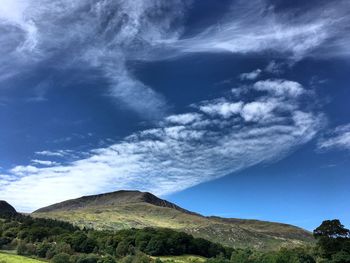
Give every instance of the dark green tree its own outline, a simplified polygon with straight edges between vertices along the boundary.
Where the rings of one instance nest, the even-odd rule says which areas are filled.
[[[325,237],[330,238],[336,239],[337,238],[349,238],[350,236],[350,231],[344,227],[338,219],[333,219],[335,220],[327,220],[322,222],[322,224],[313,231],[313,234],[316,239]]]
[[[116,263],[115,259],[111,256],[109,254],[108,256],[104,256],[104,257],[98,260],[98,263]]]
[[[313,234],[317,241],[318,254],[322,257],[328,259],[326,260],[331,260],[333,255],[337,254],[339,252],[344,251],[348,254],[347,249],[349,243],[350,237],[350,231],[341,224],[339,220],[335,219],[336,220],[327,220],[323,222],[319,227],[314,230]]]
[[[331,263],[350,263],[350,254],[344,251],[340,251],[340,252],[335,253],[337,254],[332,255],[332,258]]]
[[[55,255],[51,260],[52,263],[69,263],[70,261],[70,255],[65,253],[62,253]]]

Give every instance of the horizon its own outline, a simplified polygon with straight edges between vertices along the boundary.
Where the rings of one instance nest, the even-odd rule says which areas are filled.
[[[22,212],[30,212],[45,206],[77,197],[128,189],[147,191],[191,211],[206,215],[269,221],[291,224],[313,231],[323,220],[338,218],[346,226],[350,226],[349,201],[350,139],[349,90],[350,50],[350,2],[341,0],[335,4],[325,0],[300,1],[264,0],[223,0],[219,2],[209,0],[133,1],[81,1],[74,3],[67,0],[3,0],[0,6],[0,167],[0,197]]]

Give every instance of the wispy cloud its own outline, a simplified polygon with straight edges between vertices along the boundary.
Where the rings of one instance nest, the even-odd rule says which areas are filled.
[[[262,70],[261,69],[257,69],[251,72],[239,74],[241,75],[239,76],[241,80],[254,80],[258,78],[262,72]]]
[[[346,1],[339,1],[336,6],[332,3],[323,3],[306,12],[294,12],[294,10],[288,10],[284,12],[277,12],[274,7],[269,1],[256,0],[250,1],[241,1],[234,1],[234,2],[221,21],[216,24],[204,29],[201,33],[173,41],[164,42],[164,45],[171,45],[179,53],[170,53],[171,56],[205,52],[218,53],[224,52],[241,53],[246,54],[251,53],[272,52],[277,56],[294,60],[299,60],[306,56],[322,57],[347,56],[350,54],[349,44],[350,42],[348,25],[350,20],[347,14],[350,9],[350,4]]]
[[[71,155],[72,153],[72,151],[68,150],[62,150],[52,151],[44,150],[46,151],[41,151],[34,153],[37,155],[49,157],[66,157]]]
[[[58,165],[58,163],[53,161],[41,160],[33,159],[35,160],[30,161],[35,165],[50,166]]]
[[[265,67],[264,71],[265,71],[272,74],[278,74],[276,75],[283,73],[284,69],[283,71],[284,64],[283,63],[279,63],[273,60]]]
[[[173,23],[181,19],[186,5],[183,0],[161,1],[146,1],[142,0],[132,1],[92,1],[85,0],[73,2],[66,0],[30,0],[26,1],[18,0],[2,0],[0,10],[0,29],[6,32],[0,36],[0,43],[2,47],[0,54],[2,65],[0,69],[0,80],[6,80],[24,71],[36,70],[35,64],[46,63],[58,70],[79,64],[82,67],[92,67],[100,70],[110,87],[109,94],[122,102],[124,106],[136,111],[143,117],[150,118],[162,116],[166,110],[166,103],[164,98],[150,87],[135,78],[126,64],[129,59],[134,57],[142,59],[147,53],[148,47],[155,41],[166,39],[177,38],[181,31],[181,27],[173,27]]]
[[[0,7],[0,28],[4,33],[0,35],[0,81],[8,80],[24,71],[36,70],[35,65],[46,62],[51,64],[53,60],[57,70],[79,64],[81,68],[88,67],[99,69],[110,88],[110,95],[122,102],[127,107],[134,110],[145,118],[162,117],[167,113],[166,99],[152,88],[138,80],[127,65],[128,60],[162,60],[172,57],[180,57],[190,53],[199,53],[204,52],[215,53],[219,52],[248,53],[272,52],[284,58],[300,59],[306,56],[328,57],[333,56],[348,56],[350,52],[350,40],[348,26],[350,5],[348,1],[337,1],[336,5],[332,3],[323,4],[305,12],[296,13],[292,10],[278,13],[271,4],[264,0],[234,1],[231,7],[217,24],[202,28],[200,32],[193,35],[184,35],[185,27],[184,19],[192,1],[179,0],[157,1],[136,0],[132,1],[119,1],[105,0],[93,1],[83,0],[74,2],[67,0],[2,0]],[[246,76],[243,78],[253,78],[258,72]]]
[[[336,128],[326,136],[323,139],[319,140],[318,147],[320,150],[341,149],[346,150],[350,150],[350,124],[340,126]]]
[[[265,89],[257,96],[254,84],[247,88],[248,96],[236,101],[229,96],[208,101],[202,101],[192,106],[189,112],[166,117],[156,127],[134,133],[119,142],[106,147],[96,149],[86,153],[87,157],[61,165],[59,164],[48,167],[44,167],[32,164],[28,166],[17,166],[6,173],[11,176],[2,178],[0,186],[0,198],[8,200],[24,212],[69,198],[119,189],[137,189],[150,191],[160,195],[176,192],[206,181],[212,180],[260,163],[278,160],[314,137],[322,125],[322,115],[303,108],[298,97],[285,93],[281,95],[272,89]],[[61,151],[57,152],[44,151],[36,154],[54,158],[65,154]],[[276,80],[274,84],[283,87],[287,81]],[[14,182],[6,178],[17,178]]]

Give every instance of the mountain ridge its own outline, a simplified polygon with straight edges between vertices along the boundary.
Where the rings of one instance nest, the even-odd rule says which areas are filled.
[[[87,202],[89,206],[111,205],[121,205],[127,203],[136,203],[143,202],[151,204],[156,206],[172,208],[185,213],[200,215],[198,214],[182,208],[175,204],[166,200],[160,198],[148,192],[144,192],[131,190],[120,190],[118,191],[94,195],[83,196],[79,198],[73,199],[68,200],[45,207],[34,211],[33,213],[37,213],[48,212],[56,210],[74,210],[84,208]]]
[[[151,227],[158,228],[168,228],[183,232],[231,247],[249,247],[264,250],[270,250],[277,249],[281,247],[293,247],[314,242],[313,238],[310,232],[298,227],[286,224],[255,220],[250,220],[231,218],[224,218],[213,216],[208,217],[186,210],[175,204],[159,198],[152,194],[147,192],[133,191],[127,191],[123,190],[105,194],[88,196],[70,200],[39,209],[31,214],[35,217],[50,218],[69,222],[81,227],[93,228],[100,230],[119,230],[123,229]]]

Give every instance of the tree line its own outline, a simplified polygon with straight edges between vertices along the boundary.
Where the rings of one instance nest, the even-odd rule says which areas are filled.
[[[315,246],[294,248],[290,249],[284,248],[277,251],[264,252],[251,249],[233,249],[199,238],[195,238],[188,234],[168,229],[155,228],[132,229],[117,231],[99,231],[91,229],[81,229],[69,223],[48,219],[35,218],[18,214],[3,216],[0,220],[0,250],[16,250],[19,255],[29,256],[46,259],[54,263],[141,263],[162,262],[156,257],[165,256],[191,254],[208,258],[206,263],[322,263],[350,263],[350,232],[337,220],[324,221],[314,232],[314,236],[317,242]]]

